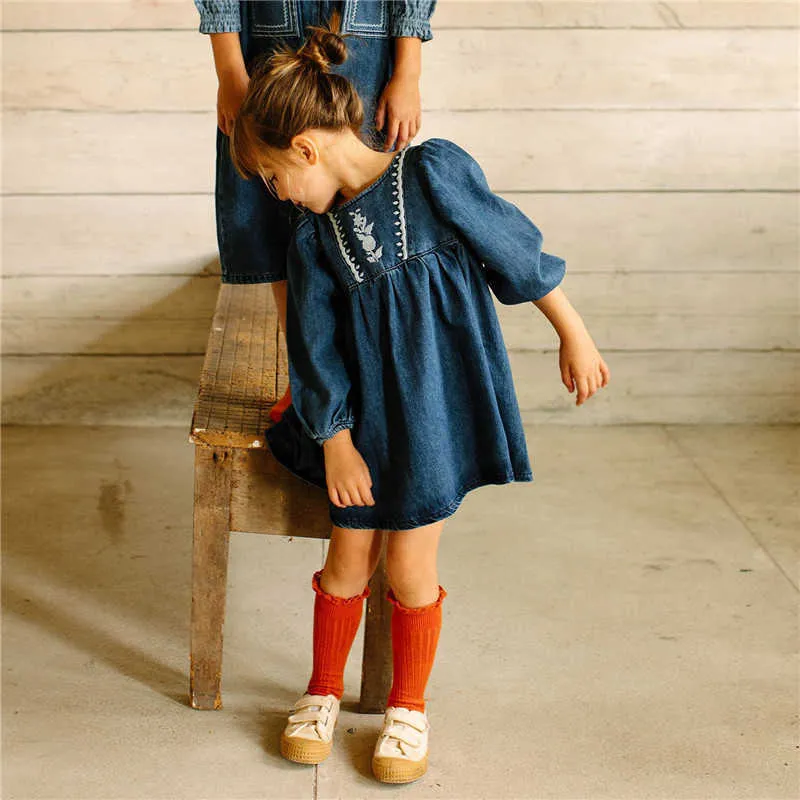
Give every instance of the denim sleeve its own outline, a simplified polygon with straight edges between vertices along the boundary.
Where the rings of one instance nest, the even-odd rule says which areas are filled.
[[[430,19],[436,6],[436,0],[393,0],[389,2],[390,14],[390,25],[389,32],[392,37],[418,37],[424,42],[433,39],[430,23]]]
[[[241,32],[240,4],[239,0],[193,0],[200,15],[200,23],[199,32],[208,34],[212,33]]]
[[[306,225],[294,232],[287,254],[287,328],[286,333],[292,401],[299,420],[310,437],[319,445],[341,429],[354,427],[354,417],[350,401],[351,381],[347,367],[343,332],[346,314],[344,292],[324,264],[324,256],[315,245],[316,239]]]
[[[480,166],[474,158],[457,144],[445,139],[432,139],[422,142],[421,167],[436,212],[453,227],[483,265],[488,284],[499,301],[508,305],[537,300],[546,295],[562,281],[565,273],[565,260],[542,251],[542,234],[535,224],[515,205],[492,192]]]

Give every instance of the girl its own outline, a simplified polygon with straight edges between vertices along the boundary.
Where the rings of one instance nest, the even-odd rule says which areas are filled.
[[[229,133],[247,88],[250,70],[255,59],[274,50],[284,42],[300,46],[305,25],[318,24],[335,12],[343,16],[344,28],[352,34],[352,52],[341,73],[352,81],[367,106],[361,135],[383,150],[402,149],[416,134],[420,124],[419,80],[422,42],[432,39],[430,20],[437,0],[352,0],[309,2],[294,0],[243,2],[236,0],[194,0],[200,15],[200,31],[210,35],[219,86],[217,106],[216,195],[217,232],[223,281],[234,283],[271,282],[281,323],[286,328],[286,251],[296,215],[291,204],[277,202],[258,181],[243,180],[232,167],[229,151]],[[291,401],[290,389],[272,410],[271,417],[277,421]]]
[[[371,766],[379,781],[401,783],[420,778],[427,768],[429,726],[424,696],[439,638],[445,589],[438,583],[436,557],[444,520],[453,515],[467,492],[481,485],[533,480],[507,355],[490,291],[506,305],[533,301],[559,333],[561,378],[579,405],[609,381],[609,371],[581,320],[559,287],[565,268],[564,260],[542,252],[540,230],[515,206],[492,193],[477,162],[457,144],[439,137],[391,154],[373,151],[358,138],[364,109],[353,85],[329,68],[344,62],[348,51],[334,21],[329,28],[318,28],[298,51],[286,47],[257,67],[232,132],[232,158],[241,175],[259,175],[277,196],[303,208],[288,251],[287,342],[293,405],[267,434],[274,455],[286,468],[328,490],[333,528],[324,569],[314,573],[313,673],[281,737],[281,753],[293,761],[318,764],[329,754],[343,690],[343,672],[379,556],[383,531],[388,531],[387,564],[392,610],[393,682]]]

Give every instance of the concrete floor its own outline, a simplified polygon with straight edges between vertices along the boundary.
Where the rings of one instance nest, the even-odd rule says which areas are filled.
[[[424,779],[403,787],[382,786],[371,778],[369,760],[381,717],[356,714],[362,633],[351,656],[333,756],[317,768],[289,764],[278,755],[278,740],[289,707],[305,687],[311,664],[311,573],[324,562],[326,542],[237,534],[232,537],[223,688],[224,710],[200,713],[187,707],[188,635],[193,451],[184,429],[20,427],[4,430],[3,797],[12,800],[323,798],[665,798],[797,798],[798,459],[800,431],[786,427],[534,427],[527,429],[536,482],[473,491],[444,529],[439,580],[448,591],[438,657],[427,691],[432,763]]]

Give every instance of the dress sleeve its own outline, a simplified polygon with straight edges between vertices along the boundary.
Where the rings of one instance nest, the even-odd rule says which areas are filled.
[[[469,246],[483,266],[488,284],[499,301],[508,305],[537,300],[545,296],[561,282],[565,273],[565,261],[559,257],[542,252],[542,234],[535,224],[516,206],[491,191],[481,167],[473,157],[457,144],[445,139],[431,139],[421,143],[420,168],[436,213],[457,231],[460,238]]]
[[[340,430],[354,427],[354,417],[350,401],[351,383],[345,348],[346,303],[343,290],[326,266],[312,228],[302,224],[294,233],[287,252],[287,328],[286,333],[292,401],[299,420],[310,437],[319,445]]]
[[[424,42],[433,39],[430,23],[430,19],[436,6],[436,0],[394,0],[389,2],[390,16],[390,27],[389,32],[392,37],[418,37]]]
[[[193,0],[200,15],[200,23],[199,32],[207,34],[213,33],[236,32],[241,31],[240,0]]]

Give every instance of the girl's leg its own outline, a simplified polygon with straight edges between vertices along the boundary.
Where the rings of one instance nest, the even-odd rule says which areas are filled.
[[[376,567],[380,554],[381,538],[377,531],[338,528],[334,525],[324,569],[314,573],[312,584],[315,594],[313,637],[313,671],[306,693],[324,695],[333,694],[340,700],[344,689],[343,677],[345,665],[363,614],[363,600],[370,594],[367,585]]]
[[[437,562],[438,546],[444,521],[413,530],[388,532],[387,553],[387,572],[391,588],[388,595],[393,607],[391,624],[393,653],[393,683],[386,706],[399,706],[421,712],[425,711],[424,691],[433,666],[442,622],[441,603],[447,592],[438,583]]]

